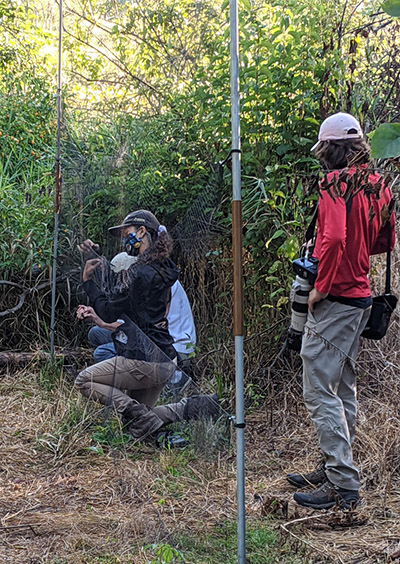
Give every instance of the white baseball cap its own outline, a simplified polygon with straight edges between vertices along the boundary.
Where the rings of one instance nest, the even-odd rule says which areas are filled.
[[[340,112],[326,118],[322,123],[319,130],[318,139],[317,143],[310,150],[314,151],[320,143],[320,142],[330,140],[357,139],[363,138],[363,133],[359,121],[351,115],[347,113]]]

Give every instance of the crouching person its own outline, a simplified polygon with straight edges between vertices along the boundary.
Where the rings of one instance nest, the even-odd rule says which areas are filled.
[[[169,333],[166,316],[171,294],[171,287],[177,279],[177,268],[169,257],[172,247],[172,241],[166,230],[150,211],[141,210],[128,214],[121,225],[109,229],[112,235],[121,236],[128,253],[139,257],[130,273],[130,281],[128,287],[109,298],[97,288],[93,280],[96,269],[101,268],[102,258],[97,258],[86,261],[83,276],[83,287],[96,314],[107,323],[122,322],[112,334],[117,356],[84,369],[76,379],[75,384],[84,396],[98,401],[104,405],[112,405],[121,417],[133,439],[142,440],[168,423],[192,418],[194,414],[212,411],[216,397],[206,396],[187,398],[169,406],[154,407],[164,386],[170,380],[176,369],[176,352],[173,346],[173,340]]]

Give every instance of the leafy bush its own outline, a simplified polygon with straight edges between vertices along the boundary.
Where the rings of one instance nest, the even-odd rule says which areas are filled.
[[[25,92],[18,86],[5,92],[0,92],[0,198],[0,257],[6,278],[18,280],[21,276],[30,276],[33,264],[38,272],[50,264],[53,217],[52,206],[52,195],[54,184],[53,168],[54,164],[54,142],[55,122],[52,118],[54,110],[50,94],[44,89],[46,85],[40,80],[31,82]]]
[[[213,208],[219,236],[212,239],[212,246],[194,265],[189,255],[179,257],[184,279],[195,304],[195,313],[207,334],[210,323],[222,339],[230,334],[231,312],[231,177],[227,162],[221,190],[210,179],[210,165],[225,159],[230,149],[230,92],[228,2],[177,0],[172,3],[160,0],[131,4],[89,0],[85,12],[78,3],[69,11],[64,40],[64,116],[62,142],[63,185],[61,245],[61,262],[68,266],[78,261],[75,243],[90,235],[108,256],[116,250],[116,242],[107,237],[107,228],[137,207],[151,208],[170,229],[189,214],[186,236],[195,238],[198,198],[204,196],[200,206]],[[342,109],[355,113],[368,128],[396,116],[400,95],[397,87],[398,23],[377,13],[381,0],[360,4],[356,0],[312,3],[305,0],[245,0],[240,6],[240,62],[245,298],[251,328],[273,321],[287,305],[287,291],[291,279],[290,262],[298,250],[313,200],[312,188],[319,169],[309,150],[316,138],[319,122],[328,114]],[[55,6],[0,0],[0,32],[5,48],[0,58],[0,177],[1,257],[6,278],[20,281],[49,264],[51,258],[53,169],[55,135],[53,85],[56,67],[57,32]],[[222,322],[214,324],[215,310]]]

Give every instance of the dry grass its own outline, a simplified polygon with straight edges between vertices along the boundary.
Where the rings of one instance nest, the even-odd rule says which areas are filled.
[[[310,561],[324,561],[351,564],[373,564],[387,562],[400,562],[400,394],[398,337],[399,333],[399,316],[397,312],[389,333],[383,342],[363,341],[358,363],[359,379],[359,406],[357,434],[354,449],[356,463],[361,472],[363,505],[353,514],[335,510],[320,512],[299,507],[292,500],[293,488],[287,485],[284,477],[286,473],[297,470],[311,471],[319,460],[317,440],[302,403],[300,369],[294,374],[293,366],[280,366],[280,381],[287,379],[283,386],[276,386],[271,401],[262,413],[255,413],[247,419],[251,437],[248,445],[247,480],[247,492],[253,494],[252,512],[277,517],[283,538],[289,540],[293,548],[304,545],[310,549]]]
[[[199,537],[212,533],[214,527],[235,518],[235,478],[233,453],[221,452],[212,456],[194,451],[158,451],[152,448],[120,444],[117,449],[104,446],[104,454],[93,451],[93,428],[100,414],[73,391],[66,376],[48,392],[35,370],[3,375],[0,382],[1,462],[2,484],[0,491],[1,538],[0,561],[6,563],[123,563],[146,564],[151,552],[143,547],[163,542],[174,544],[177,537],[194,534]],[[248,415],[246,496],[248,519],[265,519],[265,527],[277,527],[286,550],[307,549],[306,562],[362,563],[395,562],[400,558],[400,426],[399,408],[400,386],[394,362],[377,353],[377,345],[369,343],[360,357],[360,370],[369,369],[360,380],[360,413],[355,455],[362,473],[364,505],[354,515],[335,511],[317,512],[300,508],[291,501],[293,490],[285,481],[284,475],[293,469],[310,470],[318,459],[316,440],[302,405],[300,379],[289,368],[287,385],[276,387],[270,403]],[[221,553],[219,563],[228,562]]]
[[[120,445],[114,449],[103,445],[104,454],[91,451],[93,426],[100,415],[82,399],[64,381],[49,392],[44,392],[35,372],[25,372],[3,375],[0,384],[0,423],[2,428],[0,468],[2,479],[0,494],[1,535],[0,563],[66,562],[70,564],[92,562],[116,562],[141,564],[149,561],[149,552],[142,549],[151,543],[172,542],[171,533],[200,531],[211,523],[231,518],[234,499],[232,471],[227,471],[219,457],[205,457],[184,451],[158,451],[154,448]]]
[[[253,440],[248,449],[247,478],[247,491],[253,493],[252,512],[275,516],[279,521],[280,529],[286,539],[290,540],[293,547],[305,544],[312,550],[314,560],[351,564],[374,564],[380,562],[399,561],[400,537],[400,425],[398,406],[388,405],[380,398],[363,398],[360,403],[360,420],[355,448],[355,456],[362,475],[362,495],[363,503],[360,509],[353,513],[334,510],[321,512],[300,508],[292,499],[294,490],[284,480],[285,473],[299,469],[306,471],[312,470],[318,460],[317,439],[306,417],[290,418],[285,422],[280,422],[277,427],[268,430],[256,416],[252,417],[249,423],[253,428]],[[397,559],[389,560],[397,553]]]

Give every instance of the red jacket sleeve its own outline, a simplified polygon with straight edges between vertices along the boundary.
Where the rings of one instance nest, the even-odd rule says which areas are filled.
[[[346,244],[346,205],[344,199],[338,196],[334,201],[329,194],[325,192],[320,196],[318,206],[317,239],[317,258],[319,259],[318,268],[318,274],[314,286],[320,293],[327,294],[330,292],[331,286],[336,276],[338,268],[340,264]]]

